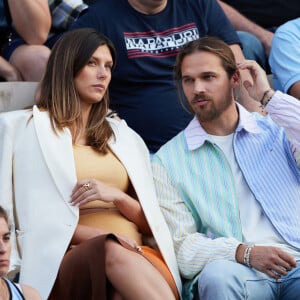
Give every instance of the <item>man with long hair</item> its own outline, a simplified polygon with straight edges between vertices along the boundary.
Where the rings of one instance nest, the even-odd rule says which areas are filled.
[[[300,291],[300,269],[296,261],[300,261],[300,121],[300,102],[293,97],[271,89],[265,73],[255,61],[246,61],[236,65],[233,53],[225,43],[216,38],[206,37],[187,44],[178,54],[175,69],[175,76],[188,103],[188,107],[194,114],[194,118],[187,127],[158,151],[153,158],[153,170],[158,197],[173,238],[178,264],[182,275],[188,282],[185,287],[187,299],[192,299],[193,291],[202,299],[257,299],[299,299]],[[243,83],[250,95],[259,102],[268,115],[264,117],[247,111],[239,104],[235,102],[233,89],[240,84],[240,70],[248,69],[252,73],[253,82],[247,81]]]

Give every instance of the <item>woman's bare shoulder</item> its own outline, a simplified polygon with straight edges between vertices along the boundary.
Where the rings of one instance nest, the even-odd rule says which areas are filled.
[[[40,300],[42,299],[37,290],[29,286],[25,285],[21,285],[22,290],[25,300]]]

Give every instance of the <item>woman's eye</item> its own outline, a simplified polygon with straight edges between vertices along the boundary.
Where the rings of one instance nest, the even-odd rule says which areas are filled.
[[[105,66],[107,69],[112,70],[112,66],[113,65],[109,64]]]
[[[96,65],[96,62],[94,60],[90,60],[88,63],[88,65]]]
[[[10,239],[10,235],[5,235],[3,238],[4,241],[9,241]]]

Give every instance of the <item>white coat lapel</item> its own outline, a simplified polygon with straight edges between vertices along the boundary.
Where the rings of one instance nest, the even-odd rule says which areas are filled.
[[[150,165],[146,163],[149,158],[147,149],[143,142],[139,140],[135,133],[122,122],[117,124],[115,123],[111,124],[113,130],[116,137],[116,141],[111,140],[109,144],[111,149],[119,159],[122,163],[126,169],[129,177],[141,202],[149,202],[148,199],[149,195],[152,195],[152,186],[147,184],[153,179],[149,175],[149,171]]]
[[[49,169],[51,175],[61,195],[66,202],[68,202],[70,198],[71,192],[77,181],[72,148],[72,139],[69,130],[65,129],[64,132],[58,132],[55,134],[52,129],[49,117],[47,112],[41,112],[35,105],[33,108],[33,118],[38,140],[46,163]],[[68,206],[77,216],[78,212],[78,208],[68,205]]]
[[[145,145],[140,138],[138,138],[134,132],[123,123],[117,123],[110,121],[111,127],[113,128],[116,138],[115,142],[111,140],[109,144],[111,149],[123,164],[127,171],[130,178],[131,182],[134,187],[154,237],[160,247],[160,249],[173,275],[180,290],[181,290],[181,282],[176,260],[172,245],[172,240],[168,228],[161,211],[156,197],[151,168],[148,151]]]

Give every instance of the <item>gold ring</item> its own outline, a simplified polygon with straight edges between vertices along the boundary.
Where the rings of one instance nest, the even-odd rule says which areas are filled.
[[[81,186],[87,191],[90,189],[90,183],[86,183]]]
[[[142,252],[142,248],[139,246],[134,247],[136,248],[137,252]]]

